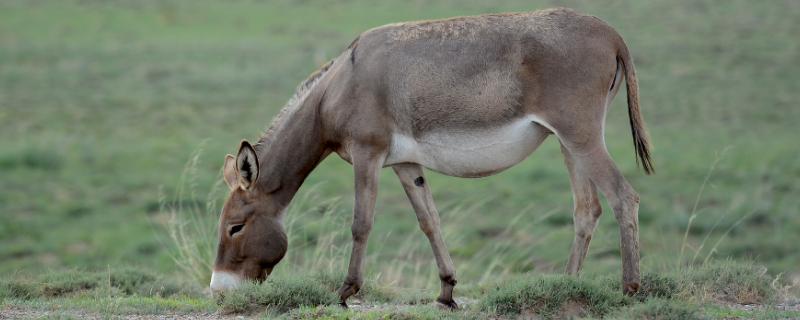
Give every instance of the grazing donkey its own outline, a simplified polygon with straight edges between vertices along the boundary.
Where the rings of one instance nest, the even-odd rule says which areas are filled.
[[[525,159],[551,134],[558,138],[570,176],[574,199],[575,238],[566,269],[570,275],[579,273],[601,210],[597,190],[605,195],[620,226],[624,293],[632,294],[639,288],[638,195],[613,163],[604,143],[604,124],[607,110],[625,76],[627,85],[628,112],[636,153],[647,174],[653,171],[648,139],[639,107],[635,70],[627,46],[615,30],[599,19],[566,9],[554,9],[525,13],[495,14],[430,21],[391,24],[373,29],[361,34],[346,50],[304,81],[256,145],[242,141],[237,156],[226,156],[223,176],[231,191],[223,209],[219,227],[219,244],[211,284],[214,292],[234,287],[243,280],[264,280],[286,252],[288,242],[281,223],[283,213],[308,174],[333,151],[354,167],[355,201],[352,229],[353,243],[347,277],[338,292],[342,304],[362,287],[367,239],[372,228],[380,168],[391,166],[397,175],[417,215],[420,226],[432,246],[441,281],[441,293],[437,301],[454,309],[453,289],[456,284],[455,269],[441,234],[439,218],[422,167],[456,177],[483,177],[497,173]]]

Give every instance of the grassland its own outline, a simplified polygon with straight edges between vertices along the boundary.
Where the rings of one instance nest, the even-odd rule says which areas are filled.
[[[537,302],[537,290],[568,287],[598,299],[600,307],[585,303],[591,316],[627,318],[660,313],[704,317],[800,317],[773,305],[797,293],[800,232],[800,160],[797,146],[800,92],[799,4],[792,1],[753,2],[747,1],[435,1],[272,1],[268,2],[156,1],[0,1],[0,270],[2,310],[56,310],[69,317],[76,310],[102,315],[183,313],[200,314],[243,310],[253,316],[361,318],[400,317],[479,317],[532,310],[502,297],[523,292]],[[326,302],[329,283],[344,274],[352,203],[352,174],[348,165],[334,156],[324,161],[301,190],[289,213],[290,252],[275,272],[276,285],[251,288],[219,304],[202,293],[214,244],[214,225],[224,191],[218,175],[224,154],[233,152],[241,138],[255,139],[306,75],[342,50],[363,30],[390,22],[493,12],[530,10],[565,5],[596,15],[618,28],[633,52],[640,79],[643,112],[655,144],[656,176],[645,176],[636,169],[622,96],[611,107],[607,128],[607,147],[642,198],[640,212],[643,273],[665,276],[675,289],[668,295],[637,299],[622,297],[608,285],[620,271],[617,225],[605,207],[581,280],[556,277],[565,264],[572,237],[570,186],[556,140],[550,139],[524,163],[488,179],[464,180],[428,173],[441,212],[445,237],[456,264],[459,282],[456,294],[471,302],[464,313],[448,314],[426,305],[438,288],[435,264],[401,188],[389,169],[382,175],[375,226],[370,241],[367,268],[372,289],[362,295],[366,305],[390,305],[361,311],[288,303],[272,309],[275,289],[290,288],[318,294],[295,301]],[[755,311],[742,310],[730,305],[751,302],[766,306]],[[730,300],[728,283],[751,294]],[[185,237],[181,251],[169,235],[178,229]],[[722,280],[717,275],[726,270],[750,270]],[[565,289],[563,301],[574,301],[575,292]],[[393,310],[390,302],[412,306]]]

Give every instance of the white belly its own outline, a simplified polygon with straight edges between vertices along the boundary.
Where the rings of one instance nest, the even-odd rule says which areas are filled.
[[[508,168],[520,162],[533,152],[541,143],[548,134],[548,130],[534,121],[535,117],[527,117],[493,128],[483,128],[471,130],[465,129],[449,129],[430,132],[416,138],[401,134],[394,134],[392,140],[392,146],[385,162],[387,166],[400,163],[415,163],[447,175],[462,177],[480,177],[490,175]]]

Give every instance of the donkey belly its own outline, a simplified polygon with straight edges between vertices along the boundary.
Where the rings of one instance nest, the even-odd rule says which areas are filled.
[[[386,166],[401,163],[417,163],[435,171],[448,175],[460,177],[483,177],[502,171],[520,162],[533,152],[542,142],[547,135],[548,130],[527,117],[495,127],[468,129],[445,129],[428,132],[416,138],[401,134],[393,134],[392,146],[386,160]]]

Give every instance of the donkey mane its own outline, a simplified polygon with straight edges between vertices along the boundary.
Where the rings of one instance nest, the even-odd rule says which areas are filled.
[[[274,118],[270,125],[262,134],[259,140],[254,146],[255,149],[259,151],[264,148],[268,147],[273,140],[274,133],[286,120],[288,115],[292,113],[299,108],[302,103],[324,74],[325,75],[332,65],[335,60],[330,60],[312,73],[303,81],[298,85],[294,93],[284,106]]]

